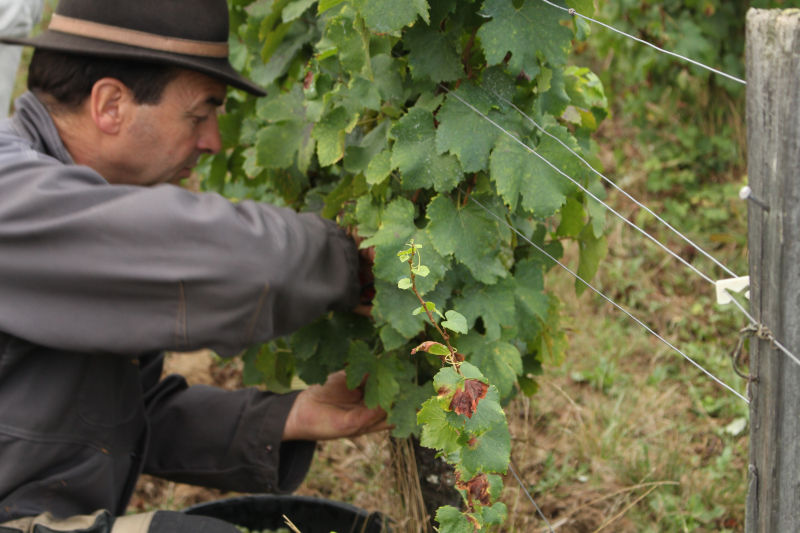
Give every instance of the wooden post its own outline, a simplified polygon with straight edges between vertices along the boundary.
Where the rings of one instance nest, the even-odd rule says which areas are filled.
[[[795,355],[800,354],[800,9],[770,10],[750,9],[747,15],[746,49],[747,79],[748,180],[754,197],[769,208],[761,207],[754,201],[748,203],[751,313],[756,320],[770,328],[776,338]],[[752,339],[750,345],[752,385],[750,458],[746,524],[746,533],[779,533],[800,532],[800,367],[767,341]]]

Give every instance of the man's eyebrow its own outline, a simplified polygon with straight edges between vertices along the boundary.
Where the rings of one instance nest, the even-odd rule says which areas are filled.
[[[224,101],[214,96],[210,96],[206,101],[206,103],[207,103],[214,106],[215,107],[219,107],[223,105]]]

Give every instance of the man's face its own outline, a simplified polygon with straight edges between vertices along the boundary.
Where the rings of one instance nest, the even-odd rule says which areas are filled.
[[[216,153],[222,148],[217,119],[217,108],[222,105],[226,92],[226,84],[200,73],[182,70],[179,75],[167,85],[158,105],[136,105],[129,127],[125,131],[125,143],[130,149],[123,164],[126,184],[149,185],[176,181],[189,176],[199,157],[205,153]]]

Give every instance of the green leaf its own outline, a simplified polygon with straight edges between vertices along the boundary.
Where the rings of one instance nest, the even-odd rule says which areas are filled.
[[[414,205],[408,200],[404,198],[398,198],[388,204],[382,215],[378,231],[370,238],[362,242],[362,248],[375,246],[376,247],[384,246],[396,250],[402,246],[412,235],[414,231],[414,226],[413,222],[414,214]]]
[[[423,277],[427,277],[430,273],[430,268],[424,265],[420,265],[420,266],[412,268],[413,273],[417,276]]]
[[[526,343],[531,343],[535,341],[541,330],[541,324],[548,319],[549,305],[549,296],[544,292],[543,270],[541,262],[531,259],[519,261],[515,266],[515,274],[514,278],[516,286],[514,291],[516,304],[518,326],[517,330],[520,339]]]
[[[447,151],[457,156],[465,172],[475,172],[487,169],[490,152],[495,143],[498,136],[502,134],[499,129],[480,116],[451,94],[448,96],[437,115],[439,123],[436,133],[436,147],[439,154]],[[454,93],[484,114],[490,115],[491,102],[487,98],[487,93],[481,90],[477,90],[471,84],[463,85]]]
[[[398,282],[398,288],[402,290],[406,290],[411,288],[412,287],[412,283],[410,279],[411,278],[401,278]]]
[[[591,225],[587,225],[581,233],[579,244],[580,255],[579,264],[577,272],[579,276],[588,282],[592,279],[597,271],[600,263],[607,255],[608,247],[607,241],[605,237],[596,237]],[[586,285],[576,279],[575,285],[577,294],[581,295],[586,288]]]
[[[459,333],[466,334],[468,330],[467,325],[466,318],[458,312],[451,310],[445,312],[446,320],[441,323],[441,326],[456,332]]]
[[[415,21],[418,16],[422,17],[425,22],[429,23],[428,12],[429,8],[427,0],[350,0],[351,4],[358,10],[369,28],[376,33],[387,33],[396,32]]]
[[[281,341],[266,344],[248,349],[242,357],[244,365],[242,376],[244,384],[250,386],[260,384],[266,385],[270,391],[278,393],[290,392],[292,379],[295,371],[294,358],[290,350],[286,349]]]
[[[419,303],[412,291],[402,291],[397,288],[395,283],[387,283],[376,279],[375,286],[376,292],[373,302],[373,309],[372,314],[379,325],[390,324],[393,329],[407,340],[422,331],[427,320],[426,315],[415,316],[410,313]]]
[[[434,247],[441,254],[446,255],[453,254],[456,259],[467,267],[475,279],[488,284],[493,284],[500,278],[507,276],[508,272],[498,256],[498,244],[506,239],[495,221],[479,206],[471,202],[464,206],[457,206],[447,197],[439,195],[432,200],[427,209],[427,217],[430,221],[427,230]]]
[[[435,519],[439,525],[439,533],[473,533],[474,529],[472,524],[466,516],[457,508],[450,506],[442,506],[437,510]]]
[[[413,371],[408,361],[389,355],[376,356],[363,341],[359,340],[351,343],[347,358],[347,386],[351,389],[358,387],[364,379],[368,375],[364,391],[364,401],[367,407],[372,408],[379,406],[390,412],[395,397],[399,394],[401,386],[400,381],[406,382]]]
[[[436,154],[434,121],[432,113],[415,106],[401,119],[394,126],[391,131],[391,136],[395,141],[392,154],[392,167],[399,169],[403,176],[402,187],[407,190],[432,187],[439,192],[445,192],[454,188],[459,182],[463,175],[459,162],[454,156]]]
[[[510,436],[506,422],[492,426],[490,430],[474,438],[474,442],[470,445],[459,450],[459,463],[455,466],[461,474],[462,479],[469,479],[479,472],[488,472],[506,473],[510,459]]]
[[[321,166],[326,166],[334,164],[344,156],[345,142],[345,134],[353,129],[358,119],[358,115],[349,115],[347,111],[344,107],[336,107],[324,115],[320,121],[314,127],[312,131],[312,135],[317,141],[317,155]]]
[[[355,26],[353,18],[345,16],[337,16],[327,22],[325,33],[325,37],[336,46],[338,57],[343,69],[355,73],[361,72],[368,63],[369,59],[369,52],[367,48],[367,41],[361,33]]]
[[[369,185],[376,185],[380,183],[389,176],[393,168],[391,160],[392,154],[391,150],[384,150],[370,161],[365,173],[366,180]]]
[[[447,417],[447,413],[442,407],[438,398],[431,398],[423,404],[417,416],[417,423],[422,426],[420,439],[420,443],[424,446],[448,453],[452,453],[456,451],[460,448],[459,439],[460,434],[457,428],[452,426],[448,421]]]
[[[478,318],[482,318],[487,338],[494,340],[499,339],[502,333],[501,328],[515,325],[517,320],[515,305],[515,283],[510,279],[501,281],[493,285],[476,284],[471,290],[465,291],[453,301],[453,306],[461,311],[467,319],[467,326],[472,327]]]
[[[376,278],[395,284],[399,278],[409,276],[409,265],[398,260],[397,250],[403,248],[412,237],[416,244],[425,246],[422,257],[429,270],[428,276],[416,279],[417,290],[422,294],[429,292],[444,278],[450,265],[450,260],[438,253],[430,243],[430,237],[422,230],[417,230],[414,221],[414,205],[406,199],[400,198],[392,201],[383,212],[379,229],[374,235],[362,243],[362,247],[375,246],[375,254],[373,271]],[[407,307],[403,312],[408,312],[414,307]]]
[[[490,339],[474,332],[466,337],[459,338],[459,346],[463,353],[468,354],[468,360],[479,368],[492,385],[496,386],[503,398],[508,398],[513,391],[518,375],[522,374],[523,369],[520,351],[514,345],[504,341]]]
[[[490,507],[481,506],[480,508],[476,509],[476,512],[480,514],[483,521],[487,524],[494,524],[499,525],[505,522],[508,512],[506,505],[502,502],[496,502]]]
[[[504,134],[499,139],[492,153],[490,165],[492,178],[496,183],[498,192],[512,211],[516,209],[521,195],[521,206],[541,219],[551,216],[565,203],[568,190],[567,180],[542,161],[539,157]]]
[[[318,9],[318,15],[338,5],[345,0],[319,0]]]
[[[413,383],[402,383],[399,395],[396,397],[394,405],[388,416],[388,423],[394,426],[391,433],[394,438],[404,438],[410,435],[419,433],[419,427],[417,423],[417,413],[424,401],[430,397],[430,382],[423,385],[417,385]]]
[[[451,81],[461,78],[464,74],[458,52],[446,35],[428,26],[417,24],[404,34],[403,41],[409,52],[408,60],[411,73],[414,78],[419,79],[427,78],[434,82]]]
[[[297,0],[290,3],[282,10],[282,20],[285,22],[289,22],[298,18],[316,2],[316,0]]]
[[[512,0],[484,0],[482,13],[492,17],[491,21],[482,25],[478,32],[489,65],[496,65],[503,62],[507,53],[512,52],[508,64],[513,74],[524,72],[532,77],[538,73],[539,57],[551,65],[561,66],[565,64],[572,35],[572,31],[559,23],[566,18],[563,11],[539,1],[525,1],[517,8]]]
[[[583,205],[575,197],[569,197],[561,211],[561,220],[556,233],[560,237],[570,237],[577,238],[584,226],[584,215]]]
[[[292,166],[295,162],[295,157],[299,147],[309,141],[302,123],[296,122],[287,122],[264,126],[258,133],[256,141],[256,163],[264,168],[286,168]]]
[[[344,161],[344,167],[348,172],[357,173],[365,171],[376,156],[387,148],[388,139],[387,138],[390,124],[390,120],[384,120],[363,137],[358,144],[352,144],[347,146]],[[359,132],[356,128],[355,132]],[[369,183],[373,185],[376,183]]]
[[[367,337],[373,328],[371,322],[365,318],[342,313],[323,318],[295,332],[290,338],[290,342],[296,362],[297,371],[300,378],[308,384],[319,383],[324,383],[328,375],[343,368],[351,345],[351,339]]]

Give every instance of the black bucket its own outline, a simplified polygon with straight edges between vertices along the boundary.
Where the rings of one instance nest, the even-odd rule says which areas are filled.
[[[287,516],[302,533],[329,533],[333,531],[337,533],[390,533],[390,528],[386,525],[387,519],[381,513],[369,513],[363,509],[344,503],[312,497],[285,495],[250,495],[204,503],[193,506],[183,511],[189,514],[213,517],[254,531],[287,527],[283,517]]]

